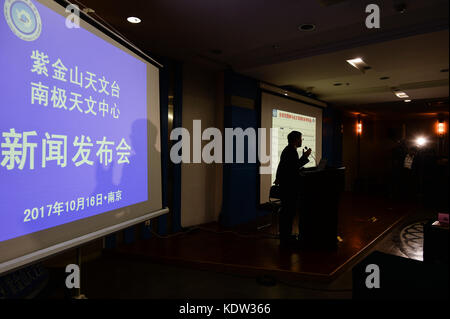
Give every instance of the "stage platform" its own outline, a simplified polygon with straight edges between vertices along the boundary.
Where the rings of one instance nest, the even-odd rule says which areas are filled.
[[[338,235],[343,239],[338,245],[338,249],[330,251],[306,249],[299,250],[280,248],[278,239],[274,238],[276,225],[257,231],[257,226],[271,220],[269,215],[253,223],[233,228],[224,228],[216,223],[202,225],[184,233],[172,235],[165,238],[154,237],[147,240],[140,240],[131,244],[123,244],[106,253],[133,260],[144,260],[175,265],[192,267],[199,269],[258,276],[270,276],[280,279],[307,279],[328,281],[332,279],[350,266],[355,259],[366,252],[385,234],[403,218],[414,211],[414,206],[400,203],[378,197],[360,196],[345,193],[342,198],[339,210]]]

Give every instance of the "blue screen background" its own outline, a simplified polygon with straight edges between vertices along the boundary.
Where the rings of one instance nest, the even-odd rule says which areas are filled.
[[[29,158],[21,171],[17,162],[13,169],[7,169],[7,165],[0,165],[0,241],[6,240],[148,200],[147,111],[147,64],[82,28],[66,28],[65,18],[36,1],[32,1],[39,13],[42,23],[42,32],[35,41],[24,41],[14,34],[8,25],[4,16],[0,18],[0,163],[4,160],[9,148],[4,134],[14,130],[19,133],[36,131],[37,136],[28,136],[28,142],[38,144],[34,151],[34,169],[29,168]],[[42,167],[42,147],[46,134],[67,136],[67,146],[66,167],[61,167],[55,160],[46,162],[46,168]],[[73,145],[76,135],[80,139],[82,135],[89,136],[93,145],[90,149],[89,160],[93,161],[93,165],[84,164],[77,167],[72,159],[80,148]],[[88,82],[83,79],[83,88],[70,82],[70,69],[75,70],[76,65],[86,78],[90,72],[96,75],[95,92],[92,87],[84,88]],[[96,103],[94,109],[97,115],[82,113],[76,109],[69,111],[72,105],[70,92],[81,94],[83,112],[88,109],[86,99],[92,98]],[[48,76],[32,72],[34,61],[31,57],[35,50],[48,56]],[[113,141],[111,164],[105,165],[96,154],[100,147],[96,142],[104,138],[108,141]],[[32,82],[48,86],[48,106],[39,105],[36,99],[32,105]],[[66,90],[66,109],[54,107],[51,99],[53,86]],[[59,59],[68,70],[65,74],[66,82],[53,78],[55,68],[51,65]],[[123,138],[131,149],[126,157],[130,163],[119,163],[121,156],[116,148]],[[70,210],[70,201],[80,202],[84,198],[84,209]],[[99,93],[101,86],[99,79],[104,77],[110,83],[105,86],[109,94]],[[104,100],[110,106],[107,114],[98,111],[99,103]],[[114,81],[119,85],[119,96],[112,96],[111,86]],[[63,203],[64,210],[58,214],[49,207]],[[95,205],[86,205],[91,203],[91,197],[96,197]],[[114,114],[110,111],[115,102],[117,107]],[[96,203],[101,193],[102,204]]]

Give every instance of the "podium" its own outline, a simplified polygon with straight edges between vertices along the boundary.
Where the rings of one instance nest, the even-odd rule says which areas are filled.
[[[339,168],[327,168],[322,170],[316,169],[303,169],[300,174],[299,187],[299,195],[300,199],[299,212],[299,236],[304,247],[330,249],[337,249],[337,235],[338,217],[339,201],[345,185],[345,167]]]

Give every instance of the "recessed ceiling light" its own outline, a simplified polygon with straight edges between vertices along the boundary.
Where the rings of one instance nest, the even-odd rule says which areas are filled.
[[[409,97],[405,92],[399,91],[394,92],[394,94],[399,98],[407,98]]]
[[[140,21],[142,20],[136,17],[129,17],[128,16],[127,21],[131,23],[136,23],[134,24],[139,23],[142,22]]]
[[[306,31],[306,32],[310,31],[314,31],[316,28],[317,27],[313,24],[302,24],[298,26],[298,30],[301,31]]]
[[[346,60],[347,62],[353,66],[353,67],[358,68],[358,64],[359,65],[363,63],[365,62],[360,58],[355,58],[353,59]]]
[[[411,100],[410,99],[406,99],[406,100],[403,101],[407,103],[411,102]]]
[[[365,62],[364,62],[362,58],[359,57],[357,58],[346,60],[346,61],[355,68],[359,70],[363,73],[367,70],[369,70],[372,68]]]

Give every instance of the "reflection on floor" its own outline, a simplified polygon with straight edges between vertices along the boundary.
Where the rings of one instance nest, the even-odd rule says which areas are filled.
[[[255,225],[247,225],[230,229],[224,229],[216,223],[207,224],[184,235],[167,238],[154,238],[129,245],[123,245],[113,251],[116,257],[157,262],[161,262],[172,265],[190,266],[206,270],[222,271],[244,275],[271,276],[289,281],[303,279],[330,280],[344,269],[346,265],[374,243],[377,239],[415,208],[411,205],[407,205],[378,197],[358,196],[347,194],[343,197],[339,210],[339,217],[338,234],[343,239],[336,250],[304,249],[280,249],[278,239],[268,235],[274,234],[275,229],[268,229],[264,232],[257,232]]]
[[[387,253],[403,257],[423,261],[423,231],[425,223],[429,220],[437,220],[437,214],[434,212],[424,208],[418,208],[415,213],[410,215],[398,225],[382,240],[377,245],[377,250]]]
[[[423,222],[436,216],[420,206],[415,206],[414,210],[387,233],[384,237],[379,239],[374,246],[351,261],[339,275],[335,276],[331,281],[326,282],[305,278],[292,279],[290,280],[276,276],[262,277],[256,273],[237,273],[223,272],[216,269],[203,270],[178,264],[174,265],[127,257],[122,254],[110,254],[82,265],[82,293],[86,294],[88,298],[222,298],[248,298],[321,299],[325,298],[336,299],[348,299],[352,297],[352,290],[351,269],[353,265],[374,250],[380,251],[405,257],[420,259],[422,246],[421,233]],[[69,296],[69,292],[64,286],[65,273],[63,268],[50,269],[51,279],[46,289],[40,294],[39,298],[63,298]],[[362,215],[357,218],[361,224],[367,221],[366,216]],[[356,234],[363,233],[355,229]],[[185,248],[191,243],[185,242]]]
[[[424,226],[426,223],[426,221],[422,221],[420,222],[416,222],[405,227],[401,230],[400,236],[401,244],[399,245],[400,249],[404,255],[408,258],[414,259],[418,260],[423,261],[423,250]]]

